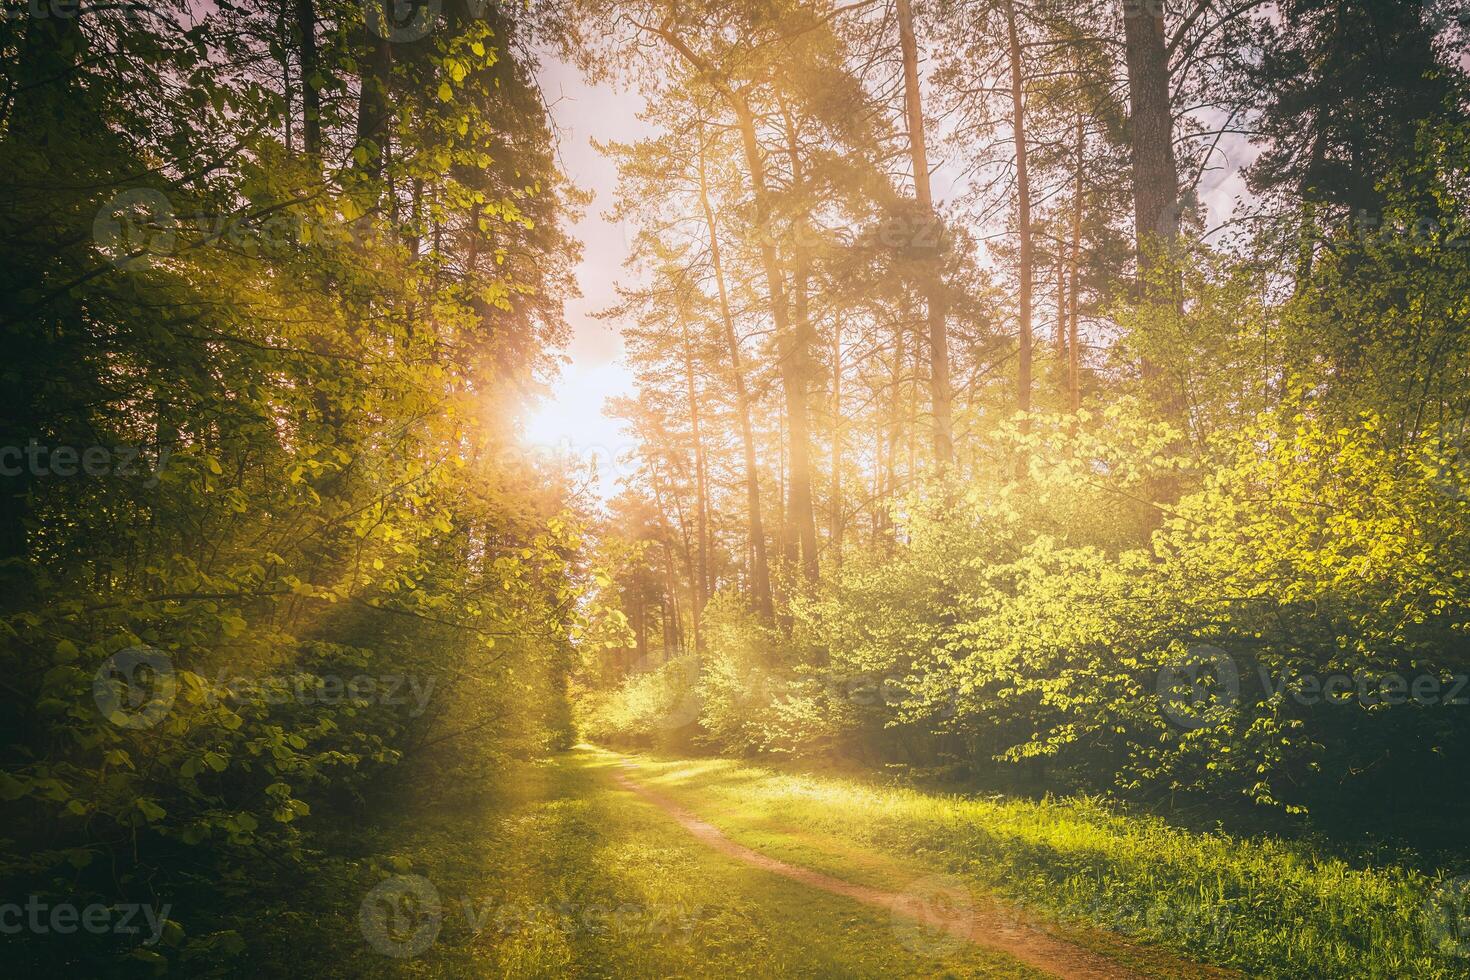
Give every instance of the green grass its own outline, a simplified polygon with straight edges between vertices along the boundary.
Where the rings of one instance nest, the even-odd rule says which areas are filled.
[[[1108,951],[1146,972],[1177,976],[1136,946],[1176,950],[1185,956],[1269,977],[1470,977],[1470,958],[1458,956],[1432,924],[1433,883],[1415,871],[1396,867],[1352,867],[1298,842],[1183,831],[1155,818],[1125,815],[1087,799],[1028,801],[929,794],[868,781],[784,772],[728,760],[675,760],[632,756],[639,778],[750,847],[854,881],[879,885],[920,869],[951,873],[1059,925],[1070,938]]]
[[[502,773],[493,793],[459,792],[445,804],[425,800],[353,830],[350,838],[358,853],[340,879],[290,903],[312,913],[271,919],[252,943],[252,972],[262,975],[475,977],[958,976],[1025,978],[1042,976],[1009,957],[897,926],[889,914],[745,865],[708,849],[657,808],[615,784],[608,771],[621,757],[583,749]],[[394,872],[424,876],[434,885],[443,905],[442,927],[434,943],[414,958],[387,957],[369,946],[358,925],[358,909],[369,889]]]
[[[630,756],[584,747],[549,759],[501,770],[492,780],[404,798],[326,844],[339,873],[316,876],[300,894],[260,899],[268,914],[249,914],[248,961],[232,963],[231,974],[379,977],[1039,976],[1007,955],[916,932],[885,912],[746,865],[706,847],[659,809],[613,782],[612,767],[633,764],[632,777],[719,827],[733,840],[782,860],[892,892],[935,873],[956,875],[980,896],[996,895],[1034,925],[1105,954],[1147,976],[1178,978],[1211,976],[1207,962],[1266,977],[1470,977],[1470,958],[1454,957],[1428,926],[1432,883],[1413,870],[1349,865],[1298,842],[1184,831],[1154,818],[1126,815],[1085,799],[1030,801],[923,793],[853,776],[812,775],[723,760]],[[370,890],[394,873],[423,876],[443,902],[442,927],[433,943],[413,958],[385,957],[363,938],[358,911]]]

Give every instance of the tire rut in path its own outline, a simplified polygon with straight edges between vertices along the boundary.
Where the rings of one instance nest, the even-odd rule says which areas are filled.
[[[613,772],[615,782],[668,814],[705,845],[738,861],[830,893],[840,895],[918,922],[921,927],[946,933],[965,942],[1003,952],[1032,967],[1067,980],[1131,980],[1142,976],[1092,951],[1057,938],[1019,922],[1018,917],[999,906],[978,907],[958,915],[930,908],[912,894],[891,892],[839,879],[817,871],[781,861],[730,840],[722,831],[688,811],[664,795],[637,782],[622,772]]]

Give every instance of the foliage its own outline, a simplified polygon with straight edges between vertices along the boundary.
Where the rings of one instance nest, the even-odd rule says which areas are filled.
[[[309,32],[269,4],[86,10],[0,21],[6,95],[0,114],[4,369],[0,493],[1,800],[7,832],[0,867],[10,895],[71,904],[143,902],[174,908],[158,945],[113,933],[67,947],[38,938],[18,959],[81,972],[227,964],[251,940],[229,906],[254,890],[286,889],[322,867],[321,832],[353,820],[401,760],[440,756],[474,737],[504,755],[541,753],[572,738],[565,691],[573,642],[600,629],[576,515],[569,513],[558,476],[524,461],[503,424],[563,333],[561,302],[572,245],[557,220],[576,199],[552,165],[544,112],[510,43],[515,23],[453,18],[420,40],[395,44],[389,69],[360,4],[315,3]]]

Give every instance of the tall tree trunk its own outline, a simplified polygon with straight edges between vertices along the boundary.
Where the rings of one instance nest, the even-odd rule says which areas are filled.
[[[1058,379],[1060,391],[1065,395],[1065,378],[1067,358],[1067,343],[1068,303],[1066,265],[1066,241],[1059,235],[1056,242],[1054,260],[1054,270],[1056,294],[1056,314],[1054,338],[1057,368],[1053,376]]]
[[[767,621],[771,620],[773,609],[751,411],[751,400],[747,387],[740,349],[733,322],[723,270],[717,227],[709,198],[705,159],[705,145],[701,126],[698,158],[700,199],[709,237],[711,263],[716,282],[722,324],[732,371],[742,436],[749,529],[750,569],[750,586],[756,612]]]
[[[801,548],[803,573],[810,582],[817,574],[816,533],[811,488],[810,446],[807,397],[807,338],[792,324],[783,275],[771,233],[772,210],[764,160],[757,138],[754,116],[748,102],[742,97],[736,97],[734,106],[752,186],[761,257],[770,297],[773,325],[777,339],[779,364],[787,408],[789,468],[787,506],[787,522],[794,527]]]
[[[701,621],[703,609],[708,597],[708,515],[704,454],[698,398],[696,388],[692,346],[689,337],[687,323],[680,319],[684,353],[686,389],[694,446],[696,494],[696,567],[692,576],[692,612],[691,619],[696,650],[702,649]]]
[[[925,300],[930,352],[930,390],[933,418],[933,445],[936,462],[942,467],[949,466],[953,457],[952,402],[946,314],[942,277],[942,262],[939,252],[939,220],[933,206],[917,61],[917,48],[909,0],[898,0],[897,7],[904,75],[906,116],[915,193],[923,227],[916,230],[927,241],[933,241],[934,252],[922,281]]]
[[[779,558],[788,555],[788,543],[791,539],[790,514],[787,504],[787,490],[788,486],[787,473],[787,412],[784,404],[778,404],[776,408],[777,436],[776,469],[776,488],[775,501],[777,510],[776,551]]]
[[[889,422],[887,427],[885,444],[879,469],[883,478],[879,512],[885,547],[891,547],[893,539],[889,533],[892,529],[892,516],[889,508],[898,493],[898,460],[903,431],[905,379],[905,338],[904,319],[900,317],[895,320],[892,368],[890,383],[891,394]]]
[[[661,26],[642,28],[662,38],[706,79],[730,107],[735,116],[752,187],[761,262],[767,282],[781,376],[789,418],[790,490],[788,505],[789,521],[795,524],[802,546],[804,575],[814,580],[817,572],[816,530],[811,488],[810,444],[807,410],[808,359],[807,337],[793,332],[782,271],[771,234],[772,209],[763,156],[757,137],[754,114],[747,91],[734,89],[708,61],[693,51],[673,29],[673,17],[668,17]]]
[[[707,60],[696,54],[672,28],[673,18],[669,16],[661,26],[643,28],[659,36],[704,76],[734,112],[751,181],[761,262],[767,282],[781,376],[789,417],[790,491],[788,503],[788,520],[795,524],[802,546],[804,575],[814,580],[817,572],[816,529],[811,487],[810,442],[807,408],[808,361],[807,336],[793,332],[782,271],[771,234],[772,209],[763,156],[757,137],[754,114],[747,91],[734,89]]]
[[[676,574],[671,545],[675,536],[668,520],[669,510],[665,505],[658,484],[658,475],[654,471],[653,490],[660,524],[663,559],[663,607],[667,610],[664,620],[663,642],[664,662],[668,662],[673,651],[683,652],[680,640],[680,616]],[[684,522],[681,513],[677,516],[683,532]],[[670,493],[677,501],[677,496],[671,484]],[[685,554],[688,555],[687,533],[684,537],[686,542]]]
[[[713,506],[710,492],[709,453],[703,442],[702,435],[696,433],[696,443],[699,449],[697,462],[699,469],[697,478],[702,488],[701,495],[702,513],[700,517],[701,525],[701,559],[703,580],[701,584],[704,601],[706,605],[715,592],[717,576],[715,565]]]
[[[319,158],[321,153],[321,143],[320,94],[313,80],[319,69],[316,35],[316,21],[313,0],[296,0],[296,28],[298,36],[300,72],[302,81],[303,131],[304,152],[310,157]]]
[[[1151,267],[1153,253],[1172,242],[1178,231],[1179,181],[1172,135],[1172,115],[1169,66],[1162,6],[1123,0],[1126,54],[1130,106],[1129,135],[1132,163],[1136,245],[1139,252],[1140,273],[1146,274]]]
[[[907,430],[906,446],[907,464],[905,486],[910,487],[915,484],[918,471],[917,446],[919,422],[919,391],[920,377],[923,371],[923,354],[919,331],[914,331],[914,341],[912,375],[908,389],[908,400],[906,412]]]
[[[803,480],[791,482],[791,492],[805,497],[791,500],[792,513],[804,512],[809,516],[797,525],[803,573],[808,582],[818,578],[818,545],[811,464],[810,414],[807,367],[811,362],[814,331],[811,324],[809,287],[811,262],[807,246],[809,228],[803,213],[794,216],[795,228],[791,248],[792,322],[800,382],[800,437],[803,448]],[[805,201],[807,180],[800,151],[798,128],[783,99],[780,104],[785,130],[791,173],[793,198]],[[799,437],[793,427],[793,438]]]
[[[1135,235],[1139,273],[1139,298],[1148,302],[1154,289],[1150,284],[1158,255],[1171,249],[1179,230],[1179,180],[1172,133],[1172,112],[1167,44],[1163,6],[1123,0],[1126,56],[1130,102],[1129,135],[1133,176]],[[1155,390],[1155,399],[1171,415],[1181,410],[1177,391]],[[1142,374],[1158,388],[1163,382],[1153,361],[1145,356],[1140,366]],[[1164,301],[1177,303],[1177,289],[1164,289],[1175,296]]]
[[[1294,294],[1299,294],[1310,280],[1313,268],[1318,239],[1317,222],[1317,204],[1307,183],[1308,178],[1304,175],[1297,189],[1297,196],[1300,201],[1297,238],[1298,246],[1295,267],[1295,277]],[[1319,130],[1314,139],[1307,174],[1317,174],[1320,170],[1325,150],[1325,132]]]
[[[1069,411],[1075,415],[1080,409],[1080,354],[1078,334],[1079,302],[1079,267],[1084,201],[1084,157],[1085,137],[1083,115],[1078,112],[1075,126],[1075,176],[1071,240],[1068,330],[1067,390]]]
[[[678,648],[678,598],[676,590],[671,551],[667,538],[662,543],[664,582],[663,594],[664,621],[663,638],[663,659],[666,664]]]
[[[886,434],[883,413],[875,411],[873,415],[873,447],[875,464],[873,468],[870,501],[871,536],[870,541],[871,546],[876,549],[880,546],[884,531],[884,514],[883,503],[885,482],[884,477],[884,469]]]
[[[355,134],[355,147],[361,148],[370,142],[375,149],[366,149],[367,158],[360,166],[360,173],[372,180],[381,178],[386,149],[383,144],[389,111],[389,87],[392,59],[391,43],[370,28],[367,32],[368,52],[361,76]],[[371,0],[382,4],[384,23],[392,23],[392,0]]]
[[[829,520],[829,545],[834,570],[840,569],[842,560],[843,510],[842,464],[843,446],[842,359],[842,321],[839,316],[833,328],[832,363],[832,424],[831,433],[832,445]]]
[[[290,68],[290,54],[295,31],[289,26],[287,6],[283,5],[277,10],[276,23],[276,40],[279,45],[279,54],[282,90],[284,104],[282,137],[284,149],[288,157],[294,155],[293,108],[293,92]]]
[[[1158,258],[1171,252],[1178,236],[1180,213],[1178,166],[1173,144],[1171,81],[1163,6],[1123,0],[1126,56],[1130,99],[1129,135],[1132,159],[1136,247],[1138,252],[1139,300],[1149,305],[1182,307],[1178,272],[1170,273],[1171,282],[1156,283]],[[1154,358],[1144,355],[1139,367],[1152,399],[1165,416],[1181,421],[1185,413],[1182,394],[1161,372]],[[1176,480],[1162,478],[1150,492],[1156,499],[1173,500],[1179,491]]]
[[[896,493],[899,452],[902,436],[904,385],[904,324],[900,318],[895,324],[890,384],[892,396],[889,407],[889,418],[885,433],[886,437],[883,467],[884,480],[883,487],[884,504],[891,503]]]
[[[1032,243],[1030,191],[1023,83],[1023,67],[1014,0],[1007,0],[1006,9],[1010,64],[1012,109],[1012,127],[1015,150],[1018,237],[1019,241],[1018,276],[1019,349],[1017,379],[1017,404],[1019,412],[1030,413],[1031,406],[1033,342],[1032,329]],[[1019,427],[1023,434],[1030,431],[1030,420],[1024,417]]]

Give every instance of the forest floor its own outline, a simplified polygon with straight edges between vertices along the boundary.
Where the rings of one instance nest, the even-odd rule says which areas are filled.
[[[494,780],[507,794],[458,793],[356,829],[352,841],[362,857],[317,896],[296,895],[291,906],[320,910],[309,918],[265,924],[252,968],[327,976],[571,977],[1192,977],[1223,976],[1222,971],[1191,966],[1165,952],[1130,946],[1106,933],[1056,927],[1013,910],[916,856],[900,857],[731,809],[726,794],[741,786],[740,770],[652,760],[582,746]]]
[[[614,774],[616,781],[665,812],[696,838],[719,853],[757,869],[888,912],[896,940],[913,951],[938,953],[961,943],[1004,954],[1049,976],[1083,980],[1153,976],[1226,976],[1230,974],[1184,963],[1167,956],[1125,949],[1115,941],[1084,943],[1055,935],[1021,911],[976,892],[960,879],[903,863],[878,852],[848,846],[839,849],[792,828],[766,828],[761,836],[768,847],[825,864],[840,851],[846,867],[859,869],[861,879],[889,882],[886,888],[862,884],[779,859],[732,841],[723,831],[622,771]],[[638,766],[626,760],[621,767],[637,773]]]
[[[870,779],[789,772],[722,759],[672,759],[619,753],[585,746],[425,793],[391,815],[380,808],[328,849],[344,855],[341,873],[273,908],[313,909],[312,916],[263,922],[250,953],[254,970],[340,976],[509,977],[1222,977],[1234,975],[1206,960],[1265,976],[1453,976],[1407,950],[1401,917],[1422,910],[1422,895],[1393,892],[1380,868],[1352,868],[1264,843],[1182,831],[1081,800],[1029,801],[922,793]]]

